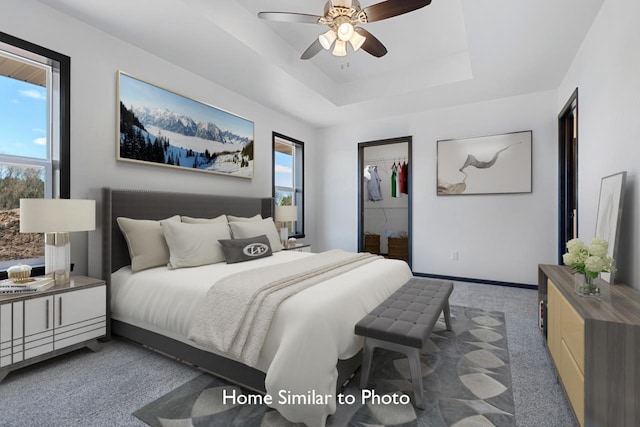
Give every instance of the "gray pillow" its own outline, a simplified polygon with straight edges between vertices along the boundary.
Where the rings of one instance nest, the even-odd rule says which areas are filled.
[[[265,257],[272,256],[272,252],[269,240],[266,235],[261,235],[256,237],[241,239],[218,240],[222,247],[225,255],[226,261],[229,264],[237,263]]]
[[[194,218],[186,216],[181,216],[181,220],[183,223],[196,224],[221,223],[227,223],[227,216],[223,214],[219,216],[218,217],[209,219],[207,218]]]
[[[230,222],[229,225],[231,228],[232,234],[234,239],[241,239],[265,235],[268,237],[273,252],[277,252],[283,249],[279,234],[271,217],[257,221],[239,222]]]
[[[263,219],[261,215],[259,214],[256,215],[252,217],[239,217],[231,215],[227,215],[227,218],[228,222],[247,222],[260,221]]]
[[[131,260],[131,269],[135,272],[149,268],[167,265],[170,257],[169,249],[163,234],[161,222],[180,222],[180,217],[177,215],[161,221],[147,220],[140,220],[121,217],[117,218],[117,222],[124,236],[127,243]]]
[[[223,239],[228,239],[231,237],[229,228],[226,222],[221,222],[197,223],[193,224],[178,222],[163,222],[162,228],[170,253],[170,258],[167,265],[173,269],[187,267],[192,267],[216,263],[225,261],[225,255],[221,246],[218,240]]]

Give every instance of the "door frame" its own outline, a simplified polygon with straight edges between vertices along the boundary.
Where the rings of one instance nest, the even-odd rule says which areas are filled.
[[[566,252],[566,243],[569,236],[569,231],[575,226],[575,232],[577,236],[578,224],[578,121],[579,116],[578,95],[577,87],[558,115],[558,166],[559,170],[558,185],[558,264],[563,265],[562,255]],[[572,194],[574,199],[575,212],[573,216],[567,214],[572,203]]]
[[[364,150],[368,147],[387,145],[402,143],[407,143],[408,175],[407,179],[408,191],[408,258],[408,264],[411,269],[412,267],[412,191],[413,187],[412,183],[413,173],[412,150],[412,136],[407,136],[395,138],[362,142],[358,143],[358,225],[357,229],[358,247],[358,252],[364,251],[364,235],[363,231],[364,225],[364,192],[363,194],[364,180],[363,174],[364,166]]]

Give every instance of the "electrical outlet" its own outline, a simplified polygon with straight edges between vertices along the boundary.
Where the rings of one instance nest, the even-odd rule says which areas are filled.
[[[451,260],[453,260],[457,261],[459,259],[459,255],[458,251],[451,251]]]

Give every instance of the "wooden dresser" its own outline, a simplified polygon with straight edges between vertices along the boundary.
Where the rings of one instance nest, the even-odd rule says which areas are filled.
[[[539,300],[542,304],[543,319],[542,332],[559,377],[579,424],[588,427],[621,426],[640,426],[640,293],[628,286],[620,284],[612,286],[597,278],[596,283],[601,289],[601,299],[586,298],[575,294],[573,276],[569,267],[553,265],[539,265]]]

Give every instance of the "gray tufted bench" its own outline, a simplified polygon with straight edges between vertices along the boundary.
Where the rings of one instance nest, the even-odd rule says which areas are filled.
[[[355,333],[365,337],[361,378],[361,388],[365,388],[368,382],[374,348],[378,347],[403,353],[408,357],[411,373],[416,407],[423,408],[424,398],[420,360],[420,351],[426,343],[441,313],[443,311],[447,330],[451,330],[449,305],[448,299],[453,289],[453,283],[448,281],[413,278],[396,291],[387,299],[357,323],[355,327]]]

